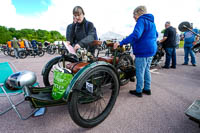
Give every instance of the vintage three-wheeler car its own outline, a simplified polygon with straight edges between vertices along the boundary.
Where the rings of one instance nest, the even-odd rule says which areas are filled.
[[[115,50],[113,48],[113,42],[108,42],[94,41],[92,45],[96,45],[96,55],[93,55],[85,49],[81,49],[77,50],[76,54],[68,52],[69,53],[64,53],[60,56],[56,57],[48,62],[45,66],[42,72],[44,81],[45,87],[32,87],[31,85],[36,82],[36,78],[35,74],[28,72],[23,72],[17,76],[13,78],[8,78],[13,81],[9,83],[14,86],[23,86],[25,99],[31,103],[32,107],[37,108],[54,106],[67,104],[68,106],[69,113],[73,121],[80,126],[86,128],[91,128],[96,126],[102,122],[108,116],[112,109],[116,101],[119,91],[120,85],[124,85],[128,83],[135,75],[135,71],[133,59],[130,55],[130,46],[126,47],[120,47]],[[65,89],[60,98],[56,99],[52,97],[55,84],[55,72],[66,73],[69,77],[70,81],[64,89]],[[105,53],[101,53],[102,50]]]

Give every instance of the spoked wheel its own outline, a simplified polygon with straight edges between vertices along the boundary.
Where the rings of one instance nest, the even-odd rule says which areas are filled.
[[[157,51],[157,52],[153,57],[151,64],[151,67],[154,67],[158,65],[164,55],[165,54],[161,51]]]
[[[45,86],[48,86],[53,85],[53,79],[54,77],[53,78],[54,73],[53,75],[54,67],[52,66],[57,65],[58,65],[59,62],[61,68],[62,66],[63,68],[63,58],[62,60],[60,55],[60,58],[54,58],[56,59],[49,62],[48,63],[46,69],[44,70],[43,77],[43,81]],[[78,61],[74,60],[76,59],[71,58],[65,58],[65,65],[73,63]]]
[[[25,51],[19,51],[18,54],[19,58],[23,59],[27,57],[27,55]]]
[[[40,50],[38,50],[38,53],[37,53],[39,57],[40,57],[44,56],[45,52],[46,51]]]
[[[194,53],[196,53],[200,52],[200,43],[199,43],[195,45],[194,45],[192,49]]]
[[[151,63],[151,67],[157,66],[159,61],[160,61],[161,57],[160,59],[159,53],[156,53],[156,55],[154,55]]]
[[[9,52],[9,54],[11,57],[15,57],[14,50],[11,49]]]
[[[194,48],[192,49],[194,53],[196,53],[200,51],[200,49],[198,48]]]
[[[71,99],[69,100],[68,107],[70,115],[74,122],[78,125],[84,128],[91,128],[96,126],[102,122],[108,116],[112,109],[116,101],[119,91],[119,83],[118,78],[116,74],[110,67],[103,66],[99,66],[92,69],[83,76],[80,80],[77,86],[73,91],[71,95]]]
[[[3,51],[4,55],[8,56],[8,50],[5,50]]]
[[[130,77],[127,77],[125,72],[127,69],[128,68],[131,66],[134,66],[134,62],[131,56],[129,55],[122,55],[119,59],[117,66],[117,70],[119,74],[120,82],[120,86],[126,85],[130,80]],[[134,69],[133,71],[135,71]]]
[[[65,54],[65,55],[69,53],[70,52],[66,49],[60,49],[58,53],[58,54],[62,55]]]
[[[47,53],[53,55],[56,51],[55,49],[54,51],[54,46],[49,45],[47,48]]]

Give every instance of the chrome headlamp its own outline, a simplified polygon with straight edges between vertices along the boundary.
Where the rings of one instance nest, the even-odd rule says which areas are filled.
[[[6,86],[8,89],[15,90],[21,89],[24,86],[31,86],[35,83],[37,79],[35,73],[30,71],[19,71],[21,72],[12,73],[14,74],[10,75],[6,81]]]

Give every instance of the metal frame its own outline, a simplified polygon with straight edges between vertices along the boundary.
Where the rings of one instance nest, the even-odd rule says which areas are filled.
[[[32,112],[27,115],[28,116],[23,117],[19,111],[18,112],[17,106],[24,102],[25,100],[24,98],[15,104],[14,103],[12,99],[11,100],[11,96],[15,96],[24,93],[22,92],[18,92],[14,93],[16,92],[12,93],[7,93],[4,87],[3,88],[4,84],[5,83],[0,83],[0,88],[3,90],[4,94],[1,94],[0,97],[7,97],[9,102],[11,105],[11,106],[4,110],[5,111],[0,112],[0,116],[4,114],[13,109],[15,109],[13,110],[17,113],[18,117],[22,120],[25,120],[32,116],[35,112],[39,110],[40,109],[35,109],[31,111]],[[7,62],[12,70],[13,69],[15,70],[12,72],[16,72],[17,71],[16,67],[12,64],[13,63]]]

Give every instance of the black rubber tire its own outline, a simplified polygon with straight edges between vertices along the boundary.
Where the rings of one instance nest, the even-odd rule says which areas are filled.
[[[58,52],[59,55],[65,54],[66,55],[70,52],[66,49],[60,49]]]
[[[45,52],[46,51],[40,50],[38,50],[38,56],[40,57],[44,56]]]
[[[134,62],[131,56],[129,55],[122,55],[119,59],[117,67],[118,71],[120,70],[119,64],[120,66],[121,62],[125,60],[129,62],[131,64],[128,64],[134,66]],[[130,78],[125,79],[127,78],[122,78],[124,79],[120,79],[120,86],[123,86],[127,84],[130,80]]]
[[[151,67],[152,68],[157,66],[164,55],[165,54],[161,51],[158,52],[154,55],[152,60],[150,68]]]
[[[3,52],[4,55],[8,56],[8,52],[9,51],[5,50]]]
[[[199,51],[199,49],[198,48],[194,48],[192,49],[194,53],[198,53]]]
[[[11,49],[9,53],[9,54],[11,57],[15,57],[14,50]]]
[[[51,55],[55,54],[56,50],[54,50],[54,46],[49,45],[47,48],[47,53]]]
[[[23,51],[19,51],[18,54],[19,58],[23,59],[27,57],[26,51],[22,50]]]
[[[79,80],[78,81],[75,86],[78,86],[73,91],[69,100],[68,107],[69,112],[72,119],[76,124],[84,128],[91,128],[96,126],[105,120],[112,110],[113,107],[116,101],[119,91],[119,81],[116,73],[110,67],[104,66],[98,66],[90,70]],[[86,107],[88,111],[87,105],[84,103],[80,103],[80,91],[77,90],[87,90],[83,87],[88,81],[89,83],[88,78],[93,77],[91,76],[96,74],[99,73],[105,73],[109,74],[108,79],[110,79],[111,86],[110,84],[110,87],[112,88],[103,88],[105,89],[107,93],[104,93],[105,95],[109,93],[107,92],[110,91],[110,97],[107,104],[105,104],[105,108],[102,111],[98,110],[99,111],[97,116],[94,116],[94,113],[93,116],[94,118],[89,119],[89,117],[87,118],[82,118],[85,116],[81,116],[81,112],[79,112],[79,108],[78,107],[79,105],[83,107],[82,114],[83,112],[85,113],[84,109],[86,109]],[[91,106],[89,105],[94,104],[95,108],[94,112],[98,108],[96,108],[95,103],[99,102],[100,100],[104,101],[107,100],[101,97],[103,97],[103,93],[99,94],[99,97],[97,96],[98,94],[96,93],[89,94],[97,97],[95,101],[90,102],[88,106],[91,107]],[[103,77],[102,79],[104,79],[100,81],[106,82],[107,80],[106,81]],[[97,88],[99,87],[96,87],[96,90],[102,90],[102,88],[100,89]],[[101,82],[98,84],[101,84],[102,86]],[[95,86],[95,82],[93,85]],[[93,105],[92,108],[93,110]]]
[[[60,55],[60,58],[57,58],[48,64],[47,69],[46,68],[43,74],[43,82],[45,86],[49,86],[54,84],[52,82],[54,81],[50,81],[49,77],[50,78],[49,76],[51,71],[51,70],[54,65],[58,64],[59,60],[60,62],[61,57]],[[78,62],[72,58],[65,58],[65,61],[75,63],[73,62]]]
[[[151,67],[157,66],[157,65],[161,58],[160,58],[158,53],[156,53],[153,57],[151,64]]]
[[[200,43],[197,44],[192,47],[193,52],[196,53],[200,52]]]

